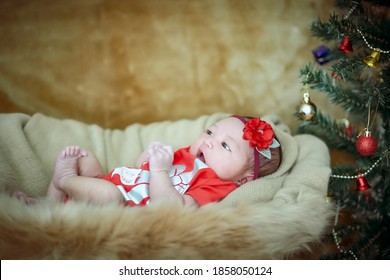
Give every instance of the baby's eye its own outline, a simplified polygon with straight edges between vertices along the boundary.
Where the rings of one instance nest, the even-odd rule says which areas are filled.
[[[208,129],[206,130],[206,134],[211,135],[212,135],[212,131]]]
[[[229,146],[224,142],[221,143],[221,144],[223,148],[227,150],[227,151],[231,151]]]

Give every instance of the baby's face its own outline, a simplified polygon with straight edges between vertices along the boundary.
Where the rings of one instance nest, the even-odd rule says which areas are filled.
[[[213,169],[222,180],[236,181],[250,175],[250,160],[253,155],[253,150],[249,147],[249,143],[242,138],[244,125],[240,120],[234,117],[230,117],[217,122],[209,127],[195,142],[190,148],[190,153],[196,156],[212,169]]]

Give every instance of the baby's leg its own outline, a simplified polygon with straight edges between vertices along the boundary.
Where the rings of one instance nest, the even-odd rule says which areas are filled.
[[[83,157],[79,159],[78,164],[78,175],[87,177],[100,178],[104,177],[105,174],[101,165],[98,160],[94,154],[87,151],[86,151],[88,155]]]
[[[92,202],[98,204],[103,204],[112,203],[120,205],[124,205],[124,201],[123,196],[119,189],[115,185],[108,181],[100,178],[96,178],[81,176],[69,176],[59,182],[58,187],[62,189],[66,193],[74,200],[79,201],[85,201]]]
[[[26,204],[36,204],[34,203],[38,202],[38,198],[31,197],[26,194],[26,193],[19,191],[18,191],[14,193],[14,196],[21,201],[22,201]]]
[[[61,178],[71,175],[78,175],[78,162],[80,158],[88,156],[88,152],[79,148],[81,147],[75,146],[68,146],[61,152],[57,159],[55,167],[54,174],[49,186],[46,196],[53,199],[57,201],[63,202],[68,195],[61,189],[57,187],[58,183],[58,180],[61,180]]]
[[[68,146],[61,152],[57,159],[54,174],[52,179],[49,185],[48,190],[46,196],[55,200],[63,202],[68,195],[62,190],[56,187],[55,180],[59,180],[61,177],[76,174],[78,173],[78,161],[79,159],[88,155],[88,151],[82,150],[77,146]],[[20,192],[16,192],[15,195],[19,200],[23,201],[27,204],[32,204],[38,201],[38,199],[33,197],[29,197],[26,193]]]
[[[77,152],[79,153],[77,165],[77,175],[81,176],[97,178],[101,178],[105,175],[103,169],[98,160],[94,154],[88,151],[79,149],[78,147],[74,146],[73,152]],[[54,186],[53,180],[52,178],[47,192],[47,196],[53,198],[58,201],[64,201],[67,195],[64,191]],[[58,161],[62,161],[62,156],[65,151],[64,150],[59,157]],[[66,149],[71,149],[71,147],[67,147]],[[68,151],[68,153],[72,151]]]
[[[123,197],[120,191],[111,182],[101,179],[104,175],[102,167],[95,156],[93,154],[86,151],[75,148],[76,149],[70,149],[67,153],[65,150],[65,157],[60,158],[57,164],[53,179],[53,185],[57,191],[70,196],[73,200],[80,200],[93,202],[101,204],[108,203],[123,204]],[[77,165],[73,164],[77,161]]]

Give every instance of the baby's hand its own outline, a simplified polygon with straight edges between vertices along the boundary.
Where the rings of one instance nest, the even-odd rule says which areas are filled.
[[[165,146],[165,144],[161,142],[155,141],[154,141],[150,143],[147,149],[148,149],[148,151],[151,149],[158,148],[156,147],[161,147]]]
[[[158,142],[154,142],[149,145],[147,152],[149,152],[148,153],[150,169],[151,172],[156,171],[165,171],[169,172],[173,159],[173,151],[171,147],[171,146]]]

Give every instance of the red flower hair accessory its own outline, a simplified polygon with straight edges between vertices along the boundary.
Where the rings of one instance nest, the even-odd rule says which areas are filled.
[[[263,155],[269,159],[271,158],[271,153],[269,148],[275,148],[280,146],[279,142],[275,139],[275,135],[271,125],[264,121],[259,118],[254,118],[247,121],[243,130],[243,139],[249,141],[249,145]]]

